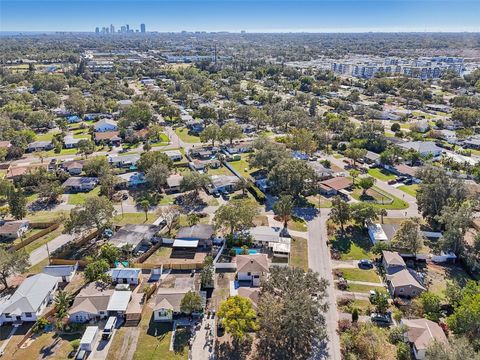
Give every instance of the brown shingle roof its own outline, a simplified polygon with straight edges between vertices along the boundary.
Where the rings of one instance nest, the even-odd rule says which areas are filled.
[[[105,140],[110,140],[113,138],[118,137],[119,133],[118,131],[108,131],[106,132],[101,132],[95,133],[95,139],[96,141]]]
[[[240,255],[236,256],[237,268],[237,272],[269,272],[268,257],[266,254],[256,254],[254,255]]]
[[[321,182],[320,184],[330,188],[332,188],[338,191],[349,187],[352,186],[352,180],[346,177],[334,177],[336,178],[329,179]]]
[[[447,343],[447,339],[445,334],[441,327],[436,323],[427,319],[420,318],[422,319],[405,319],[401,322],[408,327],[407,336],[410,342],[414,344],[417,349],[427,349],[435,340],[440,342]]]
[[[157,291],[155,302],[154,310],[166,309],[171,310],[175,312],[180,312],[180,305],[182,300],[185,295],[190,289],[166,288],[159,288]]]

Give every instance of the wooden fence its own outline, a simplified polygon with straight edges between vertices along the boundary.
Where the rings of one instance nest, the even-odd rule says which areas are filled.
[[[185,263],[164,263],[160,264],[156,263],[147,263],[143,262],[145,263],[133,263],[132,266],[136,268],[146,269],[150,269],[159,268],[163,266],[164,269],[179,270],[197,270],[202,269],[203,265],[203,263],[191,263],[193,262]]]
[[[162,246],[162,241],[158,241],[156,244],[149,248],[147,252],[144,253],[135,259],[137,260],[133,261],[137,263],[142,263],[156,251]]]
[[[84,267],[88,264],[87,263],[85,260],[76,260],[57,258],[51,258],[50,261],[50,265],[75,265],[77,262],[79,267]]]
[[[23,248],[24,247],[38,239],[51,232],[57,229],[60,225],[59,223],[50,223],[50,226],[29,237],[17,244],[13,245],[10,249],[10,251],[16,251]]]

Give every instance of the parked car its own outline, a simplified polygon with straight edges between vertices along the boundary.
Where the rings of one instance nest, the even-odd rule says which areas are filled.
[[[388,181],[388,184],[391,185],[395,184],[397,181],[398,180],[392,179]]]
[[[373,262],[367,259],[363,259],[358,262],[359,269],[360,268],[370,269],[373,268]]]
[[[407,179],[402,182],[406,185],[410,185],[413,184],[413,180],[410,178]]]
[[[374,322],[385,325],[387,325],[391,323],[391,320],[389,316],[376,313],[372,313],[370,317],[371,321]]]
[[[116,322],[117,322],[117,318],[113,316],[112,316],[108,318],[108,319],[104,329],[103,330],[102,335],[102,339],[105,340],[109,340],[111,337],[115,328]]]
[[[87,357],[87,352],[84,350],[80,350],[77,354],[75,358],[75,360],[85,360]]]

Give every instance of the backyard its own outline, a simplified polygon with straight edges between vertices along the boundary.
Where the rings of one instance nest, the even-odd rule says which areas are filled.
[[[448,283],[456,283],[461,286],[461,287],[465,285],[467,281],[471,279],[469,275],[465,271],[462,267],[453,265],[445,265],[429,264],[426,269],[426,279],[428,290],[438,295],[443,298],[445,298],[445,291]]]
[[[354,199],[361,201],[368,201],[376,207],[381,208],[394,210],[405,209],[409,207],[408,203],[390,194],[385,194],[378,188],[374,186],[366,191],[366,195],[363,195],[363,189],[359,188],[355,188],[351,194]],[[390,200],[393,200],[390,204]]]
[[[335,270],[336,271],[341,272],[346,280],[357,281],[369,282],[376,283],[380,283],[380,279],[378,275],[375,270],[371,269],[372,270],[366,270],[358,268],[340,268]]]

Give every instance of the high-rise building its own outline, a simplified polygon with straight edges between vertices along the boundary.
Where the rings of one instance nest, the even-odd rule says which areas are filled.
[[[130,32],[129,24],[126,24],[126,31],[127,33]]]
[[[141,33],[146,33],[146,28],[145,24],[140,24],[140,29]]]
[[[121,26],[121,33],[125,33],[126,31],[126,27],[125,26]]]
[[[111,34],[115,33],[115,28],[113,24],[111,24],[110,27],[110,33],[113,33]]]
[[[96,27],[95,29],[95,33],[98,34],[100,33],[100,31],[99,27]]]

